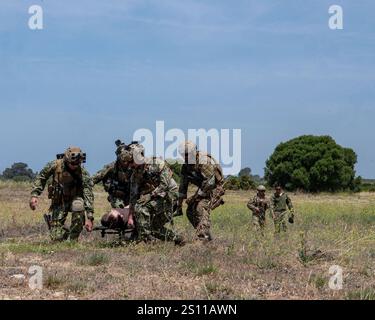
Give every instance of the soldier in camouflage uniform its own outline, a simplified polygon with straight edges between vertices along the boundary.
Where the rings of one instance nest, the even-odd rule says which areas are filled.
[[[173,223],[173,214],[178,197],[178,185],[172,177],[173,173],[164,160],[157,158],[144,158],[142,154],[137,149],[133,149],[133,156],[132,167],[134,171],[131,178],[130,197],[130,211],[132,216],[134,212],[136,226],[139,239],[147,242],[155,239],[159,239],[165,241],[174,241],[176,245],[184,245],[184,239],[172,230],[165,227],[168,222]]]
[[[225,193],[223,186],[224,179],[221,166],[218,163],[211,155],[197,150],[196,145],[190,141],[186,141],[180,145],[179,152],[185,161],[181,170],[181,181],[179,191],[179,197],[178,210],[181,211],[184,198],[188,206],[187,211],[187,216],[191,224],[196,230],[196,235],[198,239],[208,241],[212,240],[212,236],[210,230],[211,225],[210,218],[211,211],[224,203],[222,197]],[[198,188],[193,196],[187,199],[187,195],[189,183],[195,184]]]
[[[95,174],[92,178],[94,184],[102,183],[106,192],[108,193],[108,200],[110,203],[112,208],[117,209],[123,209],[129,205],[130,187],[130,179],[132,172],[128,164],[128,158],[127,160],[126,149],[130,147],[125,145],[125,144],[118,140],[116,142],[117,148],[116,152],[117,160],[114,162],[105,166],[104,168]]]
[[[88,172],[81,165],[86,160],[86,155],[78,147],[69,147],[63,155],[59,155],[57,160],[48,163],[41,171],[34,181],[31,193],[30,208],[34,211],[38,204],[38,198],[42,193],[45,188],[47,182],[52,176],[52,183],[48,187],[48,196],[51,201],[50,212],[52,215],[50,223],[50,233],[52,240],[56,241],[71,240],[78,240],[84,225],[88,231],[92,231],[94,216],[94,205],[93,184]],[[69,230],[64,226],[69,212],[72,212],[71,225]],[[85,225],[85,211],[87,218]]]
[[[281,186],[275,186],[275,192],[271,199],[271,211],[275,226],[275,233],[279,233],[282,231],[287,232],[286,216],[288,215],[288,219],[289,223],[294,224],[294,208],[291,200],[287,194],[283,192]],[[289,208],[289,214],[287,213]]]
[[[261,231],[264,229],[266,220],[266,211],[270,209],[270,204],[266,196],[265,191],[266,193],[266,189],[263,185],[259,185],[257,189],[257,195],[252,199],[248,202],[247,207],[252,211],[253,215],[253,223],[256,228],[256,229]]]

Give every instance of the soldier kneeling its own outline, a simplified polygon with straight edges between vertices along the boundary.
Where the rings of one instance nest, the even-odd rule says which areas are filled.
[[[176,245],[185,245],[183,237],[178,234],[173,230],[166,227],[166,223],[172,223],[174,210],[178,197],[178,187],[176,181],[172,178],[173,173],[165,161],[157,158],[145,158],[137,150],[133,150],[133,156],[132,167],[134,170],[131,180],[130,205],[131,215],[134,211],[137,231],[139,239],[146,242],[152,241],[157,239],[165,241],[174,241]]]
[[[115,142],[117,147],[116,152],[117,157],[116,161],[106,166],[94,175],[92,179],[94,184],[102,182],[105,190],[108,194],[108,200],[111,204],[112,210],[101,218],[101,224],[104,228],[117,230],[121,233],[127,231],[126,236],[124,240],[131,240],[135,235],[130,232],[134,227],[134,223],[130,214],[129,216],[130,178],[133,170],[130,167],[130,162],[132,159],[131,152],[134,147],[144,148],[136,142],[132,142],[130,145],[126,145],[119,140]],[[100,227],[99,230],[103,230]]]

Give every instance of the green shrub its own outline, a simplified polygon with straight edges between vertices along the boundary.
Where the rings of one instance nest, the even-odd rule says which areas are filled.
[[[346,190],[359,191],[361,183],[361,177],[355,178],[355,174],[354,167],[357,162],[357,154],[351,149],[342,147],[336,143],[334,139],[329,136],[321,136],[305,135],[280,144],[276,148],[274,152],[266,162],[265,177],[269,185],[280,184],[290,190],[301,190],[314,192],[325,191],[333,192],[337,191]]]

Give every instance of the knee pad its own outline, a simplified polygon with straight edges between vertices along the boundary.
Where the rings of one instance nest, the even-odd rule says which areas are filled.
[[[73,200],[72,205],[72,209],[71,207],[72,212],[84,212],[85,210],[84,204],[84,200],[81,198],[77,198]]]

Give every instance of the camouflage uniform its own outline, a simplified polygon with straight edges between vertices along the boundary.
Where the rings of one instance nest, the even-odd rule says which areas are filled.
[[[224,203],[221,197],[224,195],[223,180],[223,176],[221,167],[212,156],[204,152],[196,151],[196,159],[195,163],[184,163],[181,170],[181,182],[179,190],[179,195],[180,199],[186,199],[189,183],[196,185],[199,188],[193,196],[186,200],[188,206],[187,211],[187,216],[191,224],[196,230],[196,234],[199,239],[211,240],[212,238],[210,231],[211,224],[210,217],[210,212],[222,203]]]
[[[50,233],[52,240],[59,241],[65,240],[69,238],[72,240],[77,240],[83,228],[85,221],[85,211],[88,219],[93,220],[94,206],[93,208],[94,198],[92,181],[88,172],[84,168],[80,166],[73,172],[69,169],[67,164],[62,160],[56,160],[49,163],[43,168],[34,181],[31,196],[34,197],[39,197],[45,188],[46,184],[50,177],[53,177],[52,183],[48,188],[49,198],[51,201],[50,211],[52,215],[51,228]],[[68,212],[72,212],[70,231],[64,227]]]
[[[270,209],[270,204],[268,199],[266,198],[259,197],[259,195],[256,195],[255,197],[248,202],[247,206],[253,213],[253,223],[255,227],[259,230],[260,230],[264,229],[265,225],[266,217],[266,211]],[[257,209],[259,209],[259,212],[257,212]]]
[[[178,196],[178,185],[172,177],[173,173],[166,163],[162,160],[157,158],[149,158],[145,160],[145,164],[135,169],[131,178],[130,205],[135,214],[136,225],[139,238],[146,241],[155,238],[168,241],[173,241],[177,242],[181,241],[181,237],[172,230],[165,227],[165,223],[172,222],[174,209]]]
[[[96,184],[102,182],[105,190],[108,194],[108,200],[111,204],[111,208],[119,208],[123,209],[129,205],[130,189],[130,179],[132,171],[130,168],[121,166],[118,160],[106,166],[92,177],[93,183]]]
[[[276,193],[272,196],[271,201],[271,210],[275,226],[275,229],[276,233],[280,233],[282,231],[286,232],[287,228],[287,225],[285,220],[287,215],[287,209],[291,210],[290,211],[289,218],[290,219],[294,217],[294,210],[292,202],[288,195],[285,193],[280,194],[282,195],[277,195]]]

